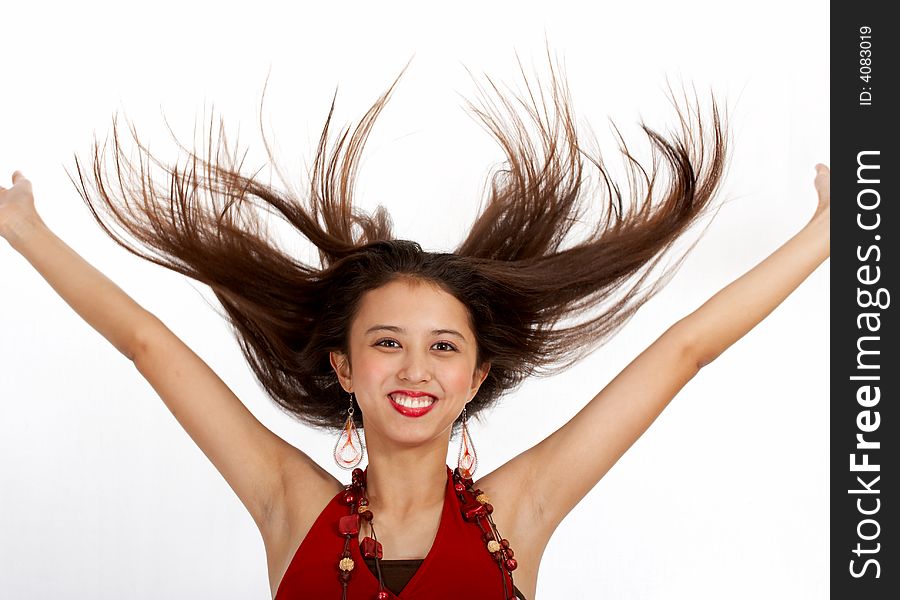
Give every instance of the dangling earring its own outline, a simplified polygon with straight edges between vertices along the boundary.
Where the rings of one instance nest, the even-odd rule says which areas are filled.
[[[355,426],[353,418],[354,411],[353,404],[353,395],[351,391],[350,396],[350,406],[348,409],[348,416],[334,449],[334,459],[338,466],[345,469],[352,469],[358,465],[361,461],[363,456],[364,450],[359,432]]]
[[[463,478],[472,479],[477,466],[477,456],[474,444],[468,430],[467,423],[467,414],[465,406],[463,412],[463,421],[461,431],[461,436],[459,453],[458,458],[458,468]]]

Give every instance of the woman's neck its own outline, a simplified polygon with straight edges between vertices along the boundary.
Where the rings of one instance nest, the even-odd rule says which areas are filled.
[[[389,451],[378,439],[367,439],[368,464],[366,482],[366,495],[374,512],[388,512],[401,518],[406,515],[443,504],[447,482],[447,444],[435,444],[410,448],[399,448],[392,446]]]

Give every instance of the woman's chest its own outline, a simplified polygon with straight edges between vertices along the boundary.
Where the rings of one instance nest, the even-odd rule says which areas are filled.
[[[361,520],[357,542],[369,549],[375,545],[365,539],[378,540],[376,551],[384,560],[409,559],[424,559],[433,546],[440,528],[443,509],[443,505],[438,505],[425,510],[418,511],[414,514],[400,515],[393,515],[379,510],[377,519],[373,517],[372,521]]]
[[[352,512],[340,502],[339,493],[313,523],[295,530],[293,543],[267,544],[271,587],[278,600],[290,600],[301,589],[327,599],[331,591],[336,599],[342,596],[340,577],[344,577],[348,584],[349,599],[375,597],[380,588],[378,578],[364,562],[366,555],[379,554],[382,560],[417,559],[423,560],[400,596],[400,600],[441,599],[440,592],[456,599],[460,589],[480,589],[501,599],[511,597],[512,583],[533,600],[539,556],[531,549],[515,550],[518,527],[512,526],[501,530],[500,520],[517,521],[509,511],[497,509],[492,510],[499,521],[496,530],[488,518],[478,518],[466,512],[472,506],[455,496],[451,486],[443,504],[413,515],[394,515],[384,512],[371,520],[351,518]],[[514,571],[507,568],[514,556]],[[497,552],[500,542],[505,552]]]

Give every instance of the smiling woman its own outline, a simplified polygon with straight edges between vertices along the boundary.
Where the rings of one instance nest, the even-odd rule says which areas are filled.
[[[329,151],[330,112],[321,136],[306,198],[294,197],[244,174],[220,148],[203,158],[191,152],[192,169],[166,168],[169,185],[155,184],[149,165],[128,163],[115,132],[115,178],[108,175],[97,146],[88,171],[76,160],[76,186],[95,219],[112,238],[130,252],[210,286],[225,310],[251,370],[275,402],[304,423],[336,432],[335,460],[353,472],[347,485],[262,425],[209,367],[161,323],[54,236],[35,212],[30,183],[17,171],[11,189],[0,188],[0,232],[51,284],[57,292],[85,319],[131,360],[243,502],[258,526],[265,544],[273,598],[448,600],[466,596],[489,599],[533,598],[543,551],[556,527],[640,436],[690,378],[763,319],[829,256],[829,170],[822,164],[815,182],[820,202],[808,225],[759,265],[664,332],[564,426],[493,471],[476,479],[477,457],[466,420],[489,407],[531,375],[561,372],[608,340],[663,286],[687,252],[661,272],[654,270],[676,241],[713,206],[726,166],[727,133],[714,100],[709,123],[698,105],[676,106],[680,132],[668,138],[643,125],[653,151],[653,169],[644,169],[619,137],[631,183],[626,200],[599,157],[587,154],[576,132],[567,87],[551,66],[550,88],[510,100],[491,83],[499,101],[469,106],[506,151],[507,164],[493,176],[486,204],[462,243],[450,253],[426,252],[415,241],[396,239],[383,206],[369,216],[353,208],[354,175],[368,134],[400,77],[373,105],[354,132]],[[320,265],[307,265],[286,254],[261,233],[258,207],[278,213],[319,250]],[[601,216],[582,240],[570,241],[572,226],[584,218],[583,157],[601,172]],[[449,440],[457,429],[462,437],[458,465],[446,465]],[[134,245],[106,222],[109,218],[140,243]],[[589,456],[579,451],[584,439],[598,440]],[[530,138],[528,121],[538,129],[539,143]],[[369,467],[357,468],[365,452]]]
[[[404,277],[365,293],[350,329],[348,353],[332,352],[332,361],[342,386],[348,392],[353,392],[365,418],[366,439],[370,454],[370,467],[374,467],[372,457],[396,457],[403,446],[420,446],[429,444],[442,461],[447,455],[447,437],[466,404],[473,400],[490,369],[490,363],[475,364],[479,357],[475,338],[465,306],[451,294],[435,285]],[[391,473],[402,466],[387,466],[374,470],[369,480],[370,490],[378,489],[376,473]]]

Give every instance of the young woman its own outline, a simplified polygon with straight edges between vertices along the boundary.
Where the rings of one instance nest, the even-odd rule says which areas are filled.
[[[517,99],[539,132],[540,154],[513,102],[494,89],[502,102],[471,106],[506,151],[508,166],[493,178],[486,205],[463,242],[451,253],[424,252],[416,242],[394,239],[386,210],[367,215],[352,208],[354,173],[369,131],[397,82],[371,108],[349,140],[346,133],[329,153],[330,112],[322,133],[306,199],[289,194],[244,175],[227,155],[192,156],[192,169],[168,168],[172,185],[158,187],[147,168],[127,162],[116,139],[116,177],[106,177],[97,148],[89,174],[77,163],[79,192],[103,229],[127,250],[211,286],[225,309],[250,367],[274,400],[305,423],[335,431],[335,461],[354,471],[347,485],[259,423],[218,377],[160,321],[137,304],[50,231],[36,212],[30,182],[16,170],[10,188],[0,187],[0,232],[81,316],[132,361],[237,494],[260,529],[266,548],[272,597],[367,599],[534,598],[540,558],[553,530],[650,425],[681,388],[704,367],[761,321],[829,256],[829,170],[817,164],[818,205],[806,226],[765,260],[666,330],[562,428],[490,473],[476,476],[477,456],[466,423],[532,374],[562,371],[610,338],[660,287],[681,261],[659,274],[653,270],[678,238],[711,208],[726,167],[726,131],[714,101],[711,126],[704,125],[699,105],[677,109],[681,130],[670,139],[644,127],[655,153],[652,170],[644,170],[619,137],[629,170],[628,203],[599,158],[588,156],[576,134],[566,87],[554,73],[549,91]],[[253,204],[279,213],[318,249],[321,265],[306,265],[269,241]],[[585,238],[571,242],[573,224],[586,221],[582,184],[583,155],[599,169],[605,193],[602,212]],[[446,457],[453,432],[459,432],[459,463],[447,466]],[[105,214],[141,243],[133,245],[106,224]],[[197,192],[207,192],[212,204],[197,203]],[[579,450],[590,439],[591,453]]]

